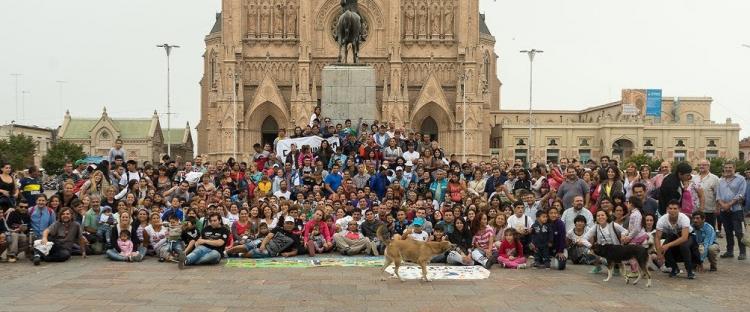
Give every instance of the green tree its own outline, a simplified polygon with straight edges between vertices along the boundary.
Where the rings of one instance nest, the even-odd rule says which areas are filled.
[[[21,170],[29,166],[33,165],[33,158],[37,145],[30,136],[18,135],[12,135],[7,139],[0,140],[0,160],[9,162],[14,170]]]
[[[56,143],[48,150],[47,155],[42,158],[42,165],[48,173],[55,174],[61,173],[66,161],[73,161],[85,158],[87,156],[83,151],[83,147],[80,145],[65,141],[61,141]]]
[[[631,162],[635,163],[639,169],[641,165],[646,164],[650,166],[652,172],[654,171],[658,171],[660,165],[663,161],[662,159],[654,158],[644,154],[637,154],[639,155],[634,155],[629,158],[624,162],[621,163],[621,169],[625,169],[626,165]]]
[[[710,164],[710,171],[714,174],[720,177],[723,173],[723,165],[728,162],[735,163],[736,172],[741,174],[750,167],[750,163],[741,160],[735,159],[726,159],[722,157],[711,159]]]

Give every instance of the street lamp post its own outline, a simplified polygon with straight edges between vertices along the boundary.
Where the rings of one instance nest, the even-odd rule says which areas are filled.
[[[530,63],[529,80],[529,119],[528,130],[529,134],[528,141],[528,145],[527,162],[530,168],[532,152],[533,145],[532,144],[532,115],[533,93],[533,64],[534,58],[537,53],[542,53],[545,51],[534,49],[529,50],[523,50],[519,53],[524,53],[528,55]]]
[[[459,81],[461,81],[462,100],[463,110],[462,124],[463,132],[462,148],[463,152],[463,162],[465,163],[467,158],[466,155],[466,97],[466,82],[467,76],[464,70],[463,65],[464,65],[462,62],[462,72],[458,76]]]
[[[171,124],[171,112],[170,89],[170,60],[171,50],[174,48],[178,48],[181,46],[175,45],[170,45],[165,43],[160,45],[156,46],[160,48],[164,48],[167,58],[167,148],[168,146],[167,155],[171,156],[171,134],[170,130]]]

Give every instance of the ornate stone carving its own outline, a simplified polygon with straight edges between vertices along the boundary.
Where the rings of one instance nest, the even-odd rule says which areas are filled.
[[[258,26],[258,15],[259,11],[258,6],[255,0],[251,0],[245,3],[247,15],[247,22],[246,20],[248,36],[255,37],[257,32]]]
[[[261,14],[260,32],[265,35],[267,35],[270,31],[270,19],[272,11],[271,7],[270,0],[264,0],[261,6],[261,11],[260,16]]]
[[[426,2],[424,1],[420,1],[417,10],[417,25],[418,31],[417,31],[420,36],[426,36],[427,32],[428,17],[427,6]]]
[[[444,5],[443,9],[444,21],[444,35],[452,35],[454,30],[454,11],[453,0],[447,0]]]
[[[433,39],[438,39],[441,32],[441,27],[440,22],[441,24],[442,11],[439,3],[437,0],[433,0],[430,10],[430,21],[432,36]]]
[[[404,36],[407,38],[412,38],[414,34],[415,11],[415,9],[412,1],[409,1],[404,7]]]
[[[285,6],[282,0],[277,0],[274,5],[274,32],[277,37],[279,37],[283,34],[284,30],[284,16]]]
[[[295,37],[297,30],[297,7],[293,1],[289,1],[287,7],[286,17],[287,21],[286,33],[288,38],[292,38]]]

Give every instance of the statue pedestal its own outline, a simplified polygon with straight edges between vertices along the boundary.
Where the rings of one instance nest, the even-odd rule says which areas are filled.
[[[376,75],[373,67],[360,64],[329,65],[323,68],[321,76],[322,82],[322,96],[321,107],[322,115],[331,119],[333,124],[341,123],[343,126],[345,119],[350,119],[355,126],[359,119],[370,124],[377,119],[378,113],[376,102]]]

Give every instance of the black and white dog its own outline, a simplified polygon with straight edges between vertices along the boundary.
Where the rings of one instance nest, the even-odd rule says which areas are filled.
[[[638,245],[604,245],[596,244],[591,247],[591,252],[596,255],[607,260],[607,278],[603,280],[606,282],[611,279],[615,263],[621,263],[635,258],[638,263],[638,271],[639,275],[633,283],[633,285],[637,284],[645,274],[647,281],[646,287],[651,287],[651,276],[647,266],[649,259],[648,251],[645,247]],[[626,284],[629,284],[630,278],[624,273]]]

